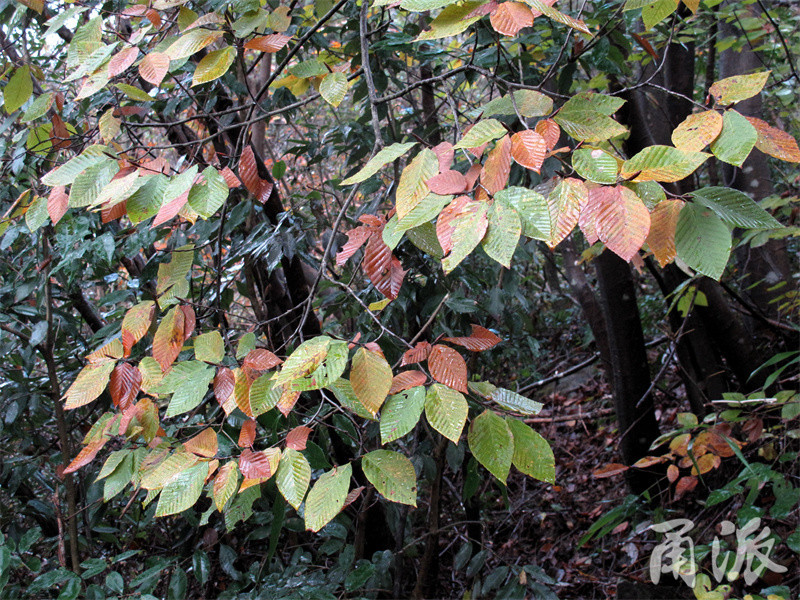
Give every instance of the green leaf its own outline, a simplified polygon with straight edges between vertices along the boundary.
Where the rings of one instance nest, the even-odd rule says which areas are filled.
[[[470,450],[478,462],[482,465],[499,480],[504,483],[506,482],[510,469],[514,452],[514,440],[511,431],[505,421],[491,410],[487,410],[475,418],[469,428],[468,439]]]
[[[4,102],[4,108],[9,115],[23,106],[33,93],[33,85],[30,72],[30,66],[26,64],[16,70],[3,90]]]
[[[555,483],[555,462],[552,449],[547,441],[539,434],[527,425],[518,419],[507,417],[506,421],[513,435],[514,443],[514,449],[512,461],[514,466],[523,473],[538,480],[550,483]]]
[[[723,125],[722,130],[718,137],[710,143],[710,148],[714,155],[721,161],[741,167],[758,140],[758,134],[755,128],[747,119],[735,110],[726,110],[723,116]]]
[[[568,112],[573,111],[592,111],[606,116],[610,116],[617,112],[624,104],[625,100],[617,96],[612,96],[591,92],[581,92],[571,97],[564,105],[561,110]]]
[[[717,215],[709,209],[694,203],[687,203],[681,210],[676,228],[675,239],[678,258],[694,270],[718,281],[727,265],[732,245],[732,239],[730,230]]]
[[[295,449],[287,448],[283,453],[277,470],[276,481],[278,489],[289,504],[298,509],[303,500],[311,479],[311,468],[305,457]]]
[[[470,25],[479,20],[482,16],[474,16],[467,18],[474,10],[484,3],[480,1],[469,1],[462,4],[451,4],[445,7],[443,11],[430,23],[430,29],[421,33],[415,41],[433,40],[456,35],[466,30]]]
[[[171,261],[168,263],[160,263],[158,268],[156,292],[158,296],[164,295],[168,290],[181,282],[183,282],[190,271],[193,263],[194,255],[192,244],[188,244],[175,249],[171,255]]]
[[[215,369],[203,363],[199,363],[203,368],[198,370],[190,377],[184,380],[177,388],[174,392],[166,411],[165,417],[168,418],[188,412],[198,406],[202,401],[215,374]],[[174,370],[183,363],[179,363],[174,366],[172,371],[165,376],[166,381]]]
[[[435,153],[426,148],[421,151],[415,157],[402,171],[397,187],[395,199],[398,219],[403,219],[425,198],[429,195],[430,191],[425,182],[439,172],[439,165],[438,158]]]
[[[236,352],[236,359],[239,360],[243,359],[248,353],[256,347],[256,335],[252,332],[247,332],[239,340]]]
[[[79,155],[74,157],[62,165],[50,171],[42,177],[41,182],[48,186],[66,186],[72,184],[76,177],[88,168],[101,162],[108,161],[108,157],[104,154],[109,150],[106,146],[94,145],[86,149]]]
[[[187,32],[171,44],[165,51],[172,61],[176,61],[184,58],[188,58],[200,50],[213,43],[223,36],[223,32],[219,31],[213,31],[203,28],[198,27]]]
[[[396,230],[399,234],[420,226],[428,222],[437,217],[444,207],[452,201],[453,196],[442,196],[431,193],[426,196],[403,217],[398,219]]]
[[[712,210],[724,221],[730,225],[752,229],[767,229],[782,228],[781,224],[743,192],[731,188],[721,187],[706,187],[691,193],[695,201]]]
[[[47,92],[36,97],[35,99],[22,116],[21,121],[24,122],[30,122],[44,116],[52,104],[54,97],[54,92]]]
[[[496,115],[504,115],[513,116],[518,113],[527,118],[544,116],[550,114],[553,109],[553,100],[547,96],[539,92],[532,90],[519,90],[513,93],[513,102],[510,94],[492,100],[474,112],[481,113],[483,118],[487,118]]]
[[[164,192],[168,183],[168,178],[160,173],[151,177],[127,199],[126,208],[128,216],[135,225],[157,214],[160,207]]]
[[[117,83],[115,86],[129,98],[136,101],[143,102],[151,102],[156,99],[139,88],[125,83]]]
[[[435,383],[428,388],[425,401],[425,410],[426,418],[433,428],[457,445],[467,419],[468,407],[467,401],[461,393],[441,384]]]
[[[256,417],[269,411],[277,405],[282,394],[282,386],[275,386],[274,373],[265,373],[255,380],[251,386],[249,393],[250,404],[254,417]]]
[[[77,176],[71,186],[69,196],[69,207],[73,208],[94,206],[103,189],[111,182],[113,178],[119,171],[119,166],[117,161],[106,159],[89,167],[82,173]]]
[[[444,257],[444,253],[436,235],[436,229],[434,224],[428,222],[407,231],[407,237],[417,248],[438,260]]]
[[[475,123],[454,147],[454,149],[469,148],[475,148],[501,137],[508,132],[501,122],[494,119],[485,119]],[[438,158],[437,160],[437,173],[438,171]]]
[[[303,61],[289,68],[289,73],[301,79],[323,76],[330,73],[329,71],[323,62],[317,59],[312,59]]]
[[[347,364],[348,354],[347,342],[335,341],[326,336],[319,336],[301,344],[287,359],[275,380],[276,385],[284,385],[294,391],[306,391],[325,387],[339,379]]]
[[[549,240],[552,226],[550,213],[546,199],[540,194],[526,188],[512,186],[505,189],[495,195],[495,200],[506,204],[514,208],[521,219],[522,235],[536,239],[543,240]]]
[[[225,353],[224,346],[224,341],[219,331],[213,331],[199,335],[194,342],[194,349],[196,360],[215,364],[220,363],[224,357]]]
[[[209,218],[219,210],[228,198],[229,193],[229,189],[222,175],[213,167],[208,166],[202,173],[203,182],[193,185],[190,191],[187,202],[189,206],[203,218]]]
[[[375,416],[365,407],[361,403],[356,396],[349,379],[340,378],[326,387],[331,390],[342,406],[361,417],[370,420],[375,420]]]
[[[443,269],[446,274],[451,272],[465,258],[474,250],[483,238],[488,227],[488,203],[481,201],[475,201],[467,199],[462,205],[456,216],[449,221],[449,226],[452,230],[451,234],[452,246],[451,250],[442,260]],[[439,226],[442,222],[441,215],[437,227],[437,235],[439,232]],[[458,198],[445,210],[450,208],[453,203],[460,202]]]
[[[325,75],[320,84],[319,91],[321,96],[330,104],[337,108],[344,98],[349,87],[346,74],[339,72],[333,72]]]
[[[729,105],[752,97],[761,92],[769,77],[771,71],[767,71],[746,75],[738,75],[723,79],[714,83],[710,88],[709,92],[715,99],[718,104],[725,105]]]
[[[180,513],[194,505],[201,495],[205,480],[208,475],[209,463],[203,461],[179,473],[168,481],[161,492],[155,514],[156,517]]]
[[[379,410],[387,396],[392,384],[392,371],[390,366],[382,355],[362,347],[357,350],[353,358],[350,375],[350,383],[359,402],[374,416]]]
[[[572,163],[573,167],[580,176],[587,180],[603,184],[607,184],[614,185],[617,181],[617,176],[619,168],[616,158],[610,154],[600,149],[591,149],[590,148],[574,150],[572,157]]]
[[[636,182],[650,181],[667,182],[675,182],[685,178],[695,171],[710,155],[702,152],[693,152],[683,151],[670,146],[654,145],[644,149],[622,164],[621,174],[623,178],[632,178]]]
[[[350,177],[342,181],[342,185],[350,185],[362,182],[378,172],[382,167],[404,155],[409,150],[417,144],[417,142],[411,142],[407,143],[396,143],[382,149],[373,157],[356,173]]]
[[[426,392],[424,386],[417,386],[391,396],[387,399],[381,411],[380,422],[381,443],[385,444],[398,439],[409,433],[417,424],[425,406]]]
[[[49,215],[47,207],[48,199],[42,196],[36,196],[25,212],[25,221],[28,228],[31,232],[35,232],[49,220]]]
[[[543,404],[539,402],[507,389],[497,387],[487,382],[478,383],[474,382],[470,382],[469,387],[472,392],[486,398],[490,399],[505,409],[511,411],[527,415],[534,415],[539,413],[543,407]]]
[[[658,0],[642,8],[642,18],[646,29],[650,29],[674,13],[677,9],[679,4],[678,0]]]
[[[552,119],[568,134],[575,139],[580,141],[595,142],[604,141],[627,133],[627,129],[610,117],[593,110],[584,110],[570,109],[565,111],[563,107]]]
[[[236,56],[236,49],[232,46],[210,52],[199,62],[195,70],[192,82],[192,87],[213,81],[221,77],[226,74],[233,62]]]
[[[382,496],[391,501],[416,507],[417,488],[416,483],[416,473],[413,465],[408,458],[396,452],[385,450],[376,450],[365,455],[362,459],[362,466],[364,474]]]
[[[404,232],[397,229],[398,219],[397,215],[395,213],[387,222],[384,227],[381,235],[384,242],[391,250],[395,249],[402,239]],[[385,300],[391,300],[387,298]]]
[[[402,0],[400,7],[410,12],[423,12],[440,8],[453,4],[455,0]],[[389,0],[385,1],[381,0],[379,2],[375,2],[372,6],[378,6],[393,3]]]
[[[488,214],[489,223],[486,234],[482,242],[482,246],[487,255],[505,267],[510,268],[511,260],[518,244],[522,229],[520,216],[512,206],[497,199],[489,209]]]
[[[325,473],[318,479],[308,494],[305,505],[305,521],[306,529],[314,532],[318,531],[334,518],[342,509],[349,489],[350,480],[352,473],[352,466],[348,463]]]

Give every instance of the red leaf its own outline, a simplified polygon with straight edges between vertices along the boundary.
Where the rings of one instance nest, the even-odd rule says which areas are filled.
[[[52,189],[48,197],[47,209],[50,217],[54,225],[63,217],[68,207],[68,201],[69,197],[65,190],[65,186],[57,186]]]
[[[420,341],[413,348],[406,351],[402,357],[401,366],[417,363],[427,359],[430,353],[431,347],[430,343],[426,341]]]
[[[464,175],[457,171],[452,170],[448,170],[442,172],[428,180],[426,182],[431,192],[441,195],[446,195],[463,193],[466,189],[467,183]]]
[[[93,460],[97,454],[104,446],[108,440],[108,438],[104,436],[100,440],[94,441],[82,448],[78,454],[63,471],[64,474],[68,474],[76,471]]]
[[[369,238],[372,234],[373,230],[365,226],[358,226],[345,233],[348,237],[348,241],[336,255],[336,266],[342,266]]]
[[[471,191],[473,190],[482,171],[483,167],[481,164],[477,163],[470,167],[465,175],[465,179],[467,184],[467,192]]]
[[[454,151],[452,143],[447,142],[443,142],[432,148],[432,150],[437,156],[439,160],[439,168],[440,172],[445,172],[451,169],[454,157]]]
[[[346,497],[343,505],[343,509],[351,504],[360,496],[362,492],[365,488],[365,486],[361,486],[352,490],[348,493]]]
[[[240,456],[239,461],[239,469],[245,477],[251,479],[268,478],[272,475],[269,458],[261,452],[254,452],[249,449],[245,449]]]
[[[243,369],[248,369],[259,372],[268,370],[277,366],[283,362],[280,358],[268,350],[260,348],[256,348],[248,353],[243,362]]]
[[[255,38],[245,43],[244,47],[247,49],[252,49],[267,53],[276,53],[286,45],[291,38],[291,36],[276,33]]]
[[[428,366],[433,378],[445,385],[464,393],[468,393],[467,383],[468,379],[467,368],[466,364],[462,356],[456,351],[444,345],[436,344],[431,349],[428,359]]]
[[[220,405],[220,406],[224,406],[226,402],[230,399],[234,392],[235,382],[235,377],[233,371],[225,366],[218,369],[213,382],[213,389],[215,397]]]
[[[304,426],[298,426],[293,429],[287,434],[286,443],[286,447],[299,451],[306,449],[307,439],[312,431],[311,428]]]
[[[422,385],[427,381],[427,377],[423,372],[415,370],[409,370],[401,372],[394,376],[389,393],[391,395]]]
[[[196,322],[195,313],[192,307],[188,305],[181,305],[180,309],[183,313],[185,318],[184,325],[184,341],[189,339],[195,328]]]
[[[385,224],[385,220],[373,214],[365,214],[360,216],[358,220],[368,226],[374,228],[382,229]]]
[[[262,204],[266,203],[273,190],[274,185],[270,182],[261,178],[259,174],[256,158],[251,146],[248,145],[242,153],[239,163],[239,175],[242,182],[250,193]]]
[[[504,135],[489,153],[481,174],[481,183],[488,193],[493,195],[504,189],[508,181],[511,166],[512,150],[512,144],[508,135]]]
[[[238,177],[236,175],[230,168],[226,166],[220,172],[228,188],[233,189],[240,187],[242,184]]]
[[[251,448],[255,439],[256,429],[256,421],[253,419],[247,419],[244,423],[240,431],[238,442],[238,446],[245,448]]]
[[[611,463],[593,471],[593,476],[596,478],[605,478],[615,476],[624,472],[628,470],[628,467],[622,464],[616,463]]]
[[[503,340],[489,330],[479,325],[471,324],[472,332],[471,336],[467,337],[447,337],[442,340],[462,346],[471,351],[483,351],[493,347]]]
[[[697,477],[689,476],[684,476],[677,482],[676,487],[676,491],[674,499],[676,501],[680,499],[687,493],[693,490],[697,486],[698,482]]]
[[[138,368],[128,363],[119,362],[111,373],[109,384],[109,391],[114,405],[119,407],[123,411],[132,405],[141,387],[142,379],[142,375]]]
[[[121,218],[127,214],[127,201],[123,201],[113,205],[113,206],[108,207],[104,205],[101,209],[101,219],[102,223],[107,223]]]
[[[176,216],[187,202],[190,190],[188,190],[164,204],[160,208],[152,223],[152,227],[156,227],[170,220]]]

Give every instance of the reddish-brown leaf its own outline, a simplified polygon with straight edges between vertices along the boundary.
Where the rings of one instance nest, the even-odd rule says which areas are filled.
[[[598,186],[588,190],[588,199],[581,209],[579,217],[578,224],[586,239],[589,244],[593,244],[599,240],[596,225],[597,214],[602,206],[607,203],[618,202],[620,193],[617,186]]]
[[[194,310],[191,306],[187,305],[181,305],[180,309],[183,313],[185,318],[184,325],[184,341],[190,338],[195,328],[196,324],[196,319]]]
[[[300,391],[284,390],[277,404],[278,409],[286,418],[296,403],[300,395]]]
[[[304,426],[297,426],[288,433],[286,439],[286,448],[293,449],[299,451],[305,450],[308,437],[312,431],[311,428]]]
[[[128,16],[139,17],[144,15],[148,9],[148,6],[145,4],[137,4],[125,8],[122,13],[124,16]]]
[[[64,474],[68,474],[76,471],[92,461],[100,450],[104,447],[109,438],[103,436],[101,439],[94,441],[83,447],[77,455],[63,471]]]
[[[516,2],[502,2],[491,15],[490,22],[493,28],[499,33],[506,36],[514,36],[518,34],[521,29],[532,26],[534,20],[532,10],[524,4]]]
[[[761,436],[763,432],[764,426],[763,420],[758,417],[751,418],[742,425],[742,431],[747,437],[750,443],[755,443]]]
[[[241,369],[235,369],[234,372],[235,381],[234,386],[234,398],[236,406],[248,417],[254,418],[250,401],[250,391],[253,381],[249,376],[247,372]]]
[[[425,182],[432,193],[443,195],[447,195],[463,193],[466,190],[467,182],[463,174],[454,170],[445,170]]]
[[[511,150],[512,156],[517,163],[537,173],[539,173],[547,152],[547,142],[544,137],[535,131],[531,130],[526,130],[514,134],[511,139],[512,146]]]
[[[211,428],[207,428],[202,431],[185,442],[184,446],[186,450],[196,455],[206,458],[212,458],[217,455],[218,445],[217,433]]]
[[[462,356],[456,351],[451,348],[440,344],[435,344],[431,349],[428,359],[428,366],[432,377],[442,384],[457,390],[463,393],[468,393],[467,383],[468,379],[467,366]]]
[[[508,181],[511,166],[512,150],[512,144],[508,135],[505,135],[497,141],[495,146],[489,153],[485,162],[481,175],[481,183],[488,193],[493,195],[504,189]]]
[[[269,370],[279,365],[284,361],[267,349],[257,348],[250,351],[245,358],[243,362],[242,368],[258,372]]]
[[[256,429],[256,421],[253,419],[247,419],[244,423],[240,431],[238,441],[238,445],[243,448],[252,448],[255,439]]]
[[[634,468],[644,469],[652,466],[658,464],[665,462],[667,459],[663,456],[645,456],[635,462],[632,466]]]
[[[126,313],[122,323],[122,330],[123,356],[128,357],[132,348],[147,332],[152,322],[155,312],[155,303],[152,301],[145,301],[130,308]]]
[[[213,389],[215,397],[220,405],[224,408],[234,394],[235,378],[233,371],[226,367],[220,367],[217,371],[213,383]],[[225,414],[229,414],[228,410]]]
[[[175,307],[168,312],[162,320],[158,327],[154,336],[152,349],[153,357],[159,364],[163,371],[167,371],[180,353],[184,343],[185,319],[184,312],[177,307]]]
[[[763,120],[752,117],[746,117],[749,122],[753,125],[757,132],[758,136],[756,144],[756,148],[764,153],[784,161],[797,163],[800,162],[800,149],[797,142],[794,137],[782,130],[771,126]]]
[[[145,12],[145,16],[151,23],[156,30],[161,28],[162,21],[160,16],[158,12],[154,9],[150,8]]]
[[[190,190],[188,190],[164,204],[160,208],[152,223],[152,227],[156,227],[170,220],[176,216],[187,202]]]
[[[242,153],[239,163],[239,176],[248,191],[262,204],[266,203],[273,190],[273,184],[270,182],[261,178],[258,171],[257,160],[251,146],[248,145]]]
[[[430,353],[431,347],[430,343],[426,341],[422,341],[417,343],[414,347],[404,352],[402,357],[401,366],[418,363],[427,359]]]
[[[54,225],[61,219],[66,212],[68,205],[69,196],[66,192],[64,186],[57,186],[52,189],[48,197],[47,209],[50,217]]]
[[[691,476],[684,476],[677,482],[676,487],[676,491],[674,499],[676,501],[680,499],[687,493],[693,490],[697,486],[698,482],[697,477]]]
[[[240,187],[242,184],[241,182],[234,172],[226,165],[220,172],[228,188],[233,189]]]
[[[596,478],[605,478],[615,476],[624,472],[628,470],[628,467],[622,464],[616,463],[611,463],[593,471],[593,476]]]
[[[490,2],[477,7],[470,13],[464,18],[467,19],[475,17],[481,17],[491,13],[497,9],[498,3],[496,0],[490,0]]]
[[[543,137],[546,143],[547,150],[552,150],[558,142],[561,132],[559,125],[553,119],[543,119],[536,124],[534,131]]]
[[[145,56],[139,66],[139,73],[144,80],[155,86],[160,86],[169,69],[170,63],[170,57],[166,53],[158,52],[152,52]]]
[[[370,236],[365,249],[363,268],[373,285],[386,297],[390,299],[395,299],[399,292],[405,273],[398,259],[392,255],[391,250],[384,242],[380,233],[376,233]]]
[[[471,324],[472,332],[471,336],[467,337],[447,337],[442,340],[462,346],[471,351],[483,351],[493,347],[503,340],[489,330],[479,325]]]
[[[483,169],[483,167],[480,163],[476,163],[470,167],[465,175],[465,178],[467,186],[467,193],[473,190]]]
[[[578,223],[580,213],[588,198],[588,190],[584,182],[575,178],[567,178],[560,181],[549,195],[547,199],[553,225],[551,239],[546,242],[550,248],[554,248],[569,235]]]
[[[346,233],[348,240],[336,256],[336,265],[340,267],[369,239],[374,230],[366,226],[357,226]]]
[[[282,49],[287,44],[291,38],[291,36],[276,33],[255,38],[247,42],[244,46],[246,49],[250,49],[268,53],[275,53]]]
[[[70,145],[71,135],[65,123],[59,114],[53,114],[51,120],[53,127],[51,139],[51,142],[54,148],[59,149],[67,149]]]
[[[365,488],[365,486],[361,486],[352,490],[348,493],[346,497],[342,508],[344,509],[355,501],[360,496],[362,492]]]
[[[675,199],[661,201],[656,205],[651,214],[651,225],[646,241],[654,256],[662,268],[673,261],[677,255],[675,243],[675,235],[679,214],[684,204],[683,200]]]
[[[676,465],[672,464],[667,467],[667,478],[670,483],[674,483],[678,478],[680,474],[679,468]]]
[[[388,394],[392,395],[422,385],[427,381],[427,377],[423,372],[415,370],[407,370],[399,373],[393,377],[392,384]]]
[[[121,218],[127,214],[127,201],[123,201],[109,206],[106,204],[101,207],[101,219],[102,223],[107,223]]]
[[[368,226],[374,228],[382,229],[385,223],[384,219],[376,215],[370,214],[365,214],[360,216],[358,220]]]
[[[119,407],[122,411],[132,405],[135,398],[141,388],[142,379],[142,375],[138,368],[128,363],[121,362],[116,365],[111,374],[109,382],[109,391],[114,405]]]
[[[453,145],[448,142],[443,142],[432,148],[432,150],[437,156],[439,160],[439,168],[440,172],[445,172],[451,169],[454,158],[454,152]]]
[[[239,458],[239,469],[245,477],[250,479],[269,478],[273,474],[271,468],[270,462],[267,456],[262,452],[254,452],[249,449],[244,449]]]

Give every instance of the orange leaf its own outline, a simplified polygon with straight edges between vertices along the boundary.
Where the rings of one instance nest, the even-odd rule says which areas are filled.
[[[684,476],[677,482],[676,487],[676,493],[674,499],[676,501],[680,499],[687,493],[694,489],[698,483],[698,478],[691,476]]]
[[[68,474],[76,471],[93,460],[97,454],[104,446],[108,440],[107,436],[100,439],[101,440],[94,441],[84,447],[63,471],[64,474]]]
[[[464,393],[468,393],[467,382],[468,378],[467,367],[463,357],[456,351],[451,348],[440,344],[436,344],[431,349],[428,359],[428,366],[433,378],[445,385]]]
[[[390,249],[383,241],[382,236],[377,233],[369,237],[365,250],[363,268],[373,285],[386,297],[393,300],[397,297],[406,272],[397,258],[393,256]]]
[[[543,119],[536,124],[534,131],[540,135],[545,139],[547,149],[552,150],[557,144],[561,134],[560,126],[553,119]]]
[[[299,426],[294,428],[287,434],[286,441],[286,448],[297,450],[297,451],[301,451],[305,449],[307,444],[307,439],[312,431],[311,428],[304,426]]]
[[[162,320],[154,336],[152,349],[153,357],[159,364],[163,371],[167,371],[180,353],[183,346],[184,338],[185,317],[183,311],[176,307],[168,312]]]
[[[103,224],[119,219],[127,214],[127,204],[125,200],[112,205],[104,204],[101,209],[101,220]]]
[[[57,186],[52,189],[48,197],[47,207],[48,213],[54,225],[63,217],[68,207],[68,201],[69,197],[65,190],[65,186]]]
[[[488,193],[493,195],[505,188],[509,178],[512,154],[512,145],[509,136],[505,135],[496,142],[495,146],[489,153],[481,174],[481,183]]]
[[[273,184],[266,180],[260,178],[256,158],[251,146],[249,144],[242,153],[239,163],[239,176],[246,189],[262,204],[266,203],[273,190]]]
[[[417,363],[427,359],[430,353],[431,347],[430,343],[426,341],[420,341],[413,348],[406,351],[402,357],[401,366]]]
[[[256,429],[256,421],[253,419],[247,419],[244,423],[240,431],[238,442],[238,446],[245,448],[251,448],[255,439]]]
[[[592,472],[595,478],[605,478],[615,476],[624,472],[630,468],[622,464],[616,463],[610,463]]]
[[[431,192],[441,195],[447,195],[463,193],[466,190],[467,182],[463,174],[457,171],[451,170],[446,170],[426,181]]]
[[[167,202],[160,207],[158,212],[153,221],[152,227],[156,227],[170,220],[176,216],[187,202],[190,190],[186,190],[186,191]]]
[[[645,205],[632,190],[619,186],[603,186],[589,191],[589,201],[581,214],[582,219],[587,212],[587,222],[592,224],[585,229],[583,224],[581,227],[588,239],[587,229],[593,226],[595,235],[613,252],[628,262],[639,251],[647,236],[650,225],[650,215]]]
[[[523,4],[515,2],[504,2],[497,7],[497,10],[492,13],[490,17],[490,22],[493,28],[499,33],[506,36],[514,36],[518,34],[521,29],[532,26],[534,19],[533,14],[530,8]]]
[[[286,45],[291,38],[291,36],[276,33],[255,38],[245,43],[244,48],[249,49],[256,50],[267,53],[276,53]]]
[[[797,142],[791,135],[780,129],[771,126],[762,120],[752,117],[746,117],[749,122],[753,125],[757,132],[758,136],[756,144],[756,148],[764,153],[784,161],[797,163],[800,162],[800,149]]]
[[[216,399],[227,415],[231,413],[233,408],[229,403],[234,394],[235,382],[235,376],[232,370],[226,367],[222,367],[218,369],[213,382],[213,390]]]
[[[550,248],[554,248],[569,235],[578,223],[581,211],[588,200],[589,192],[583,181],[575,178],[567,178],[560,181],[549,195],[547,199],[549,209],[553,223],[551,239],[546,242]]]
[[[121,74],[133,64],[138,56],[139,50],[137,46],[130,46],[132,47],[125,48],[112,57],[108,64],[108,71],[109,77],[114,77]]]
[[[121,362],[116,365],[111,374],[109,382],[109,391],[114,405],[119,407],[123,411],[132,405],[141,387],[142,379],[142,375],[138,368],[128,363]]]
[[[533,171],[539,173],[547,151],[547,142],[543,136],[536,132],[531,130],[527,130],[513,134],[511,139],[512,145],[512,156],[516,162]]]
[[[234,189],[239,187],[243,184],[241,182],[234,172],[227,166],[220,171],[220,173],[229,189]]]
[[[670,483],[674,483],[678,478],[680,473],[679,469],[675,464],[670,464],[667,470],[667,477]]]
[[[474,188],[481,173],[483,168],[480,163],[476,163],[470,167],[465,175],[465,179],[467,184],[467,192],[472,191]]]
[[[723,117],[719,112],[712,110],[691,114],[682,122],[678,125],[671,135],[671,139],[675,147],[685,151],[700,151],[717,138],[723,127]]]
[[[342,266],[371,236],[374,230],[366,226],[358,226],[346,232],[348,240],[336,255],[336,266]]]
[[[122,322],[122,340],[124,351],[123,356],[128,357],[132,348],[147,332],[152,322],[155,312],[155,303],[152,301],[145,301],[134,306],[127,311]]]
[[[405,390],[422,385],[427,381],[427,376],[420,371],[414,370],[410,370],[401,372],[394,376],[391,387],[389,391],[390,395],[396,394]]]
[[[249,396],[253,380],[249,378],[246,372],[238,368],[234,370],[234,389],[233,393],[236,406],[248,417],[253,418],[253,414]]]
[[[186,441],[184,444],[185,449],[190,452],[199,456],[207,458],[212,458],[217,454],[218,446],[217,433],[211,428],[206,428],[198,434]]]
[[[155,9],[149,8],[145,13],[146,18],[148,19],[156,30],[160,29],[162,22],[159,14]]]
[[[646,456],[636,461],[631,467],[643,469],[666,461],[666,458],[662,456]]]
[[[675,199],[661,201],[656,205],[651,214],[651,225],[646,241],[654,256],[662,268],[673,261],[676,257],[675,234],[679,214],[684,204],[683,200]]]
[[[156,52],[150,52],[142,61],[139,65],[139,72],[143,79],[155,86],[160,86],[169,69],[170,63],[170,57],[166,53]]]
[[[718,455],[709,453],[710,454],[705,454],[696,459],[697,464],[692,466],[691,473],[693,475],[704,474],[718,467],[721,463],[721,459]]]
[[[365,488],[365,486],[360,486],[350,491],[345,498],[344,504],[343,505],[343,509],[351,504],[360,496],[362,492]]]
[[[245,358],[242,365],[242,369],[258,372],[266,371],[279,365],[284,361],[267,349],[257,348],[250,351]]]
[[[472,332],[471,336],[467,337],[447,337],[442,340],[462,346],[471,351],[483,351],[493,347],[503,340],[489,330],[479,325],[471,324]]]
[[[277,407],[284,416],[288,416],[300,396],[300,392],[296,391],[284,390],[277,404]]]
[[[254,452],[249,449],[244,449],[239,458],[239,468],[244,477],[251,479],[269,478],[273,475],[272,471],[270,461],[267,455],[263,452]]]

